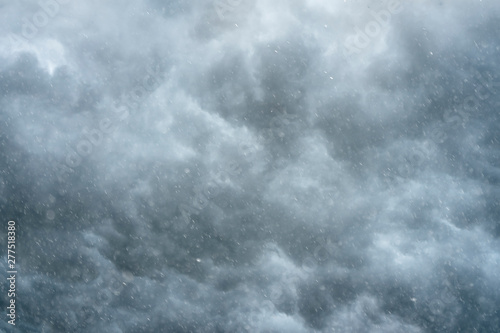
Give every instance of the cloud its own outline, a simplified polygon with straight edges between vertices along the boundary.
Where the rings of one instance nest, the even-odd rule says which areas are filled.
[[[219,0],[210,3],[142,0],[129,3],[88,1],[84,3],[47,1],[2,5],[5,18],[0,37],[0,206],[4,220],[17,221],[17,331],[72,332],[320,332],[415,332],[498,331],[498,262],[499,255],[499,190],[497,20],[499,6],[491,2],[447,1],[436,2],[300,1],[258,2]],[[1,284],[1,307],[8,306],[7,285]],[[13,329],[9,323],[1,322],[0,329]],[[8,245],[6,236],[0,239],[3,249]],[[6,255],[0,265],[7,272]]]

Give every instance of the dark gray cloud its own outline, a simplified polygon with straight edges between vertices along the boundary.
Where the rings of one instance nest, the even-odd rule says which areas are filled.
[[[212,2],[143,0],[130,3],[45,0],[3,4],[0,43],[0,203],[3,221],[16,220],[18,249],[17,320],[15,328],[2,319],[0,331],[27,332],[493,332],[499,331],[500,189],[498,40],[500,6],[490,1],[275,1],[217,0]],[[6,309],[8,285],[2,283],[0,305]],[[7,248],[7,236],[0,238],[2,248]],[[7,272],[7,255],[0,264]]]

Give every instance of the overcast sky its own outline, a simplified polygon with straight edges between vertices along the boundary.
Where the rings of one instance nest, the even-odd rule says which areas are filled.
[[[235,0],[179,1],[160,0],[108,1],[0,1],[0,215],[4,225],[11,219],[17,222],[17,319],[15,328],[7,323],[7,282],[1,283],[2,332],[381,332],[500,332],[500,173],[499,64],[500,2],[492,0],[377,0]],[[2,271],[7,272],[7,227],[0,240]]]

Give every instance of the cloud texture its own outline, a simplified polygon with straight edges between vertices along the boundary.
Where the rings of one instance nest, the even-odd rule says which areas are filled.
[[[391,1],[257,0],[175,1],[143,0],[131,1],[44,1],[1,2],[0,55],[0,205],[2,220],[18,222],[18,320],[15,329],[2,317],[0,331],[35,332],[500,332],[500,237],[499,60],[500,5],[494,1]],[[7,283],[1,285],[0,307],[7,308]],[[7,237],[1,237],[0,246],[7,248]],[[7,255],[0,265],[7,272]]]

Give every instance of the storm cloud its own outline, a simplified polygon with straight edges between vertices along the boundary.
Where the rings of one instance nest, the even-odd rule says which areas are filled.
[[[46,0],[1,3],[0,41],[0,218],[17,223],[17,325],[10,325],[4,312],[0,332],[500,332],[500,187],[499,57],[500,5],[495,1],[447,0],[438,1],[298,0],[257,1],[241,0],[186,1],[138,0],[130,2]],[[0,307],[7,309],[7,282],[1,284]],[[0,239],[2,250],[7,248],[7,232]],[[6,250],[0,266],[8,272]]]

